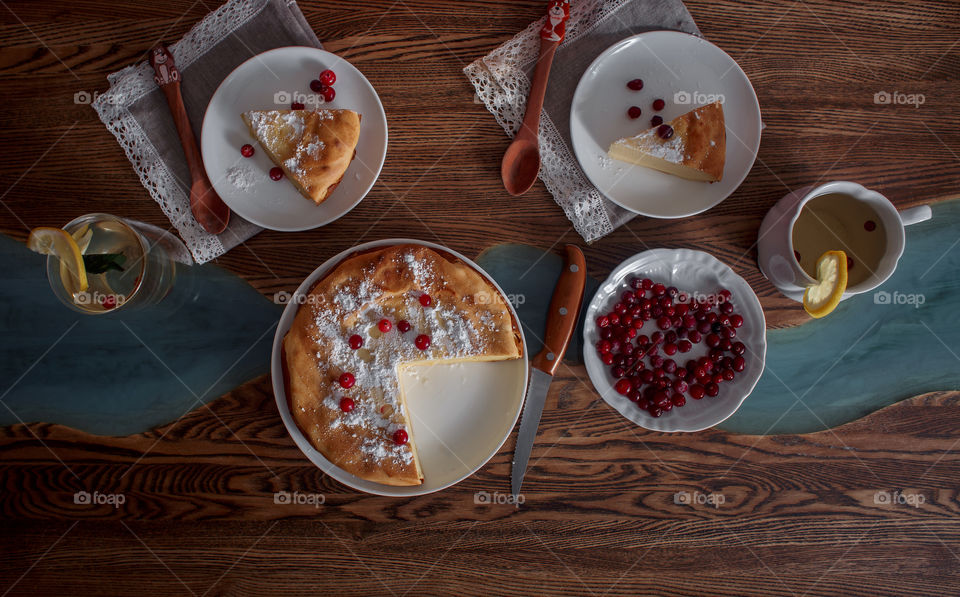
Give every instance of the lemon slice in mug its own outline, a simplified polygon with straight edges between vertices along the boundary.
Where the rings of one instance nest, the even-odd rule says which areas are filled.
[[[847,266],[847,257],[843,251],[829,251],[820,256],[817,262],[817,283],[807,287],[803,296],[803,306],[807,313],[815,318],[821,318],[832,312],[838,305],[847,286],[848,277]]]
[[[27,241],[27,247],[34,252],[46,255],[53,255],[60,259],[61,265],[65,266],[76,286],[73,292],[82,292],[88,289],[88,283],[81,251],[74,237],[62,229],[49,227],[39,227],[32,230]]]

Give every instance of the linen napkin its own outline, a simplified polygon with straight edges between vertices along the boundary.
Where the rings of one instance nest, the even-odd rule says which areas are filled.
[[[154,81],[153,68],[145,60],[107,76],[111,86],[93,101],[93,105],[104,124],[121,145],[143,184],[183,239],[198,264],[215,258],[258,233],[262,229],[232,213],[228,228],[219,235],[208,234],[193,218],[189,205],[190,173],[165,97]],[[246,60],[267,50],[285,46],[322,46],[294,0],[230,0],[199,22],[180,41],[168,46],[182,75],[181,92],[198,144],[204,113],[211,97],[225,77]]]
[[[569,121],[570,106],[575,89],[582,75],[594,59],[607,48],[620,40],[645,31],[670,29],[701,36],[700,32],[681,0],[572,0],[564,41],[557,50],[545,97],[539,132],[541,163],[540,178],[580,235],[588,242],[601,238],[637,215],[609,202],[586,178],[571,148]],[[533,70],[538,57],[540,44],[539,31],[545,21],[545,16],[486,56],[475,61],[463,70],[474,86],[478,96],[511,138],[519,129],[523,118]]]

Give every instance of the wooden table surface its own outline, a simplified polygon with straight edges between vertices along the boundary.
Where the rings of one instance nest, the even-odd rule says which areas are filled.
[[[513,437],[485,468],[453,488],[424,498],[390,499],[356,493],[324,476],[296,449],[277,415],[268,378],[258,379],[165,427],[140,435],[110,439],[43,422],[0,429],[1,591],[15,593],[152,594],[287,593],[416,595],[446,593],[791,595],[851,593],[951,594],[960,591],[957,434],[960,412],[956,392],[916,397],[832,431],[796,436],[744,436],[714,430],[678,435],[643,432],[598,400],[581,367],[565,367],[552,387],[524,487],[524,507],[475,503],[477,492],[507,494]],[[540,184],[520,199],[508,197],[499,183],[499,160],[509,140],[474,96],[461,69],[543,14],[543,1],[300,2],[324,45],[357,65],[380,92],[390,123],[390,147],[381,177],[369,196],[347,216],[322,229],[299,233],[264,232],[217,261],[267,294],[292,289],[324,259],[363,240],[406,235],[436,241],[472,256],[494,243],[516,241],[550,249],[565,241],[582,245],[592,276],[603,277],[617,262],[649,246],[705,249],[733,266],[758,291],[772,327],[803,323],[803,311],[779,296],[757,271],[755,241],[761,216],[786,191],[821,180],[849,179],[879,190],[901,207],[956,197],[960,175],[960,3],[951,2],[692,1],[687,4],[704,35],[736,58],[755,85],[766,126],[757,164],[742,187],[724,203],[702,215],[670,223],[639,218],[587,247]],[[8,0],[0,3],[0,149],[0,231],[24,241],[29,227],[62,224],[83,212],[102,211],[167,225],[118,146],[89,106],[73,104],[74,92],[106,89],[105,75],[143,58],[155,41],[175,41],[214,6],[210,1]],[[922,106],[876,105],[872,96],[879,91],[924,94]],[[75,491],[124,495],[120,507],[76,505]],[[323,494],[323,506],[275,504],[277,491]],[[693,497],[693,504],[676,503],[681,491]]]

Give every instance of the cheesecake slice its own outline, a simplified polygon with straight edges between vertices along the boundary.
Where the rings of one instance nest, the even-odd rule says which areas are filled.
[[[705,182],[716,182],[722,179],[725,160],[725,129],[723,109],[719,101],[695,109],[659,126],[632,137],[617,140],[609,147],[608,154],[611,158],[654,169],[686,179]]]
[[[319,205],[332,193],[339,183],[355,155],[355,150],[359,139],[360,115],[350,110],[319,110],[285,110],[251,111],[243,113],[242,117],[250,132],[274,163],[282,169],[287,177],[303,195]]]

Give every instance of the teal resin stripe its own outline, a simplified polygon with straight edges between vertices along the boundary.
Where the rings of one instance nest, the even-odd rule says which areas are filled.
[[[960,245],[960,200],[933,205],[934,219],[906,228],[906,250],[894,275],[876,291],[845,300],[831,316],[789,329],[769,330],[766,369],[755,389],[735,415],[720,425],[721,429],[748,434],[806,433],[832,428],[857,419],[903,399],[931,391],[960,389]],[[528,355],[539,351],[550,294],[562,266],[561,257],[524,245],[499,245],[485,251],[477,260],[515,301],[519,315],[528,333]],[[579,342],[582,336],[582,320],[576,336],[577,346],[566,357],[582,359]],[[590,279],[585,299],[588,303],[599,283]]]
[[[45,257],[32,253],[22,244],[0,234],[0,262],[4,263],[0,296],[0,425],[39,421],[63,424],[96,434],[121,436],[143,432],[174,420],[269,370],[269,354],[281,307],[271,303],[244,280],[213,265],[181,267],[173,291],[161,304],[138,311],[94,316],[80,314],[59,303],[46,280]]]

